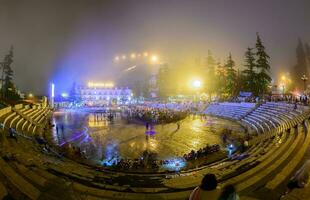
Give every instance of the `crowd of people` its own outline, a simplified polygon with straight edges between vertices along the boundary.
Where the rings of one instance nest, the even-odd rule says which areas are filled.
[[[161,168],[164,168],[165,165],[176,165],[176,168],[178,168],[178,162],[175,162],[174,158],[170,160],[166,159],[166,160],[157,159],[157,154],[152,152],[144,151],[141,158],[133,159],[126,159],[118,157],[113,157],[102,162],[103,166],[106,167],[110,166],[114,169],[120,170],[126,170],[149,169],[155,171],[156,171]],[[201,148],[197,151],[192,150],[192,151],[180,158],[181,162],[188,162],[202,158],[213,153],[221,151],[220,150],[220,145],[216,144],[212,145],[207,145],[203,148]]]
[[[220,151],[220,145],[216,144],[212,145],[208,145],[208,144],[203,148],[201,148],[197,151],[192,150],[190,153],[186,154],[183,155],[183,158],[187,161],[195,160],[201,157],[207,156],[208,155],[212,153]]]
[[[125,114],[128,120],[133,119],[141,121],[147,123],[151,124],[155,124],[172,123],[177,122],[183,119],[188,115],[189,111],[187,110],[176,110],[165,108],[154,108],[143,106],[136,106],[134,107],[128,107],[130,108],[125,111]]]

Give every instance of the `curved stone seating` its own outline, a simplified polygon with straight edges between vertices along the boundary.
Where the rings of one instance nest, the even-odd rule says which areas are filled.
[[[226,117],[231,118],[236,120],[240,119],[244,116],[254,108],[255,104],[248,104],[236,103],[232,103],[224,102],[226,103],[210,104],[205,111],[205,114],[210,114],[212,115]]]
[[[261,163],[254,168],[247,171],[239,176],[236,177],[228,180],[226,184],[232,184],[236,185],[238,190],[241,191],[251,186],[257,182],[270,175],[279,165],[285,161],[292,152],[298,148],[298,146],[302,141],[304,139],[303,134],[297,134],[296,139],[289,143],[285,143],[284,145],[281,145],[277,151],[272,151],[270,152],[268,157],[266,157],[265,161]]]
[[[145,174],[117,172],[104,169],[97,170],[93,167],[78,163],[69,159],[65,158],[60,159],[54,155],[41,152],[40,147],[34,140],[20,138],[17,143],[13,140],[9,141],[8,149],[16,154],[16,160],[5,161],[0,157],[0,174],[7,179],[11,186],[18,190],[26,197],[32,199],[51,199],[52,195],[47,189],[50,182],[55,181],[60,182],[59,187],[66,187],[67,190],[59,190],[69,192],[76,195],[76,198],[93,199],[139,199],[143,198],[148,199],[187,199],[192,189],[198,185],[204,174],[211,172],[216,174],[220,181],[220,185],[231,183],[235,185],[239,191],[245,192],[249,188],[258,183],[266,182],[267,178],[279,181],[283,181],[280,174],[285,170],[284,166],[290,163],[290,157],[300,150],[298,149],[305,146],[306,142],[304,130],[299,125],[298,130],[292,129],[309,117],[304,109],[300,115],[292,115],[277,117],[276,112],[283,115],[286,113],[269,108],[274,114],[270,114],[267,109],[261,109],[257,112],[253,111],[244,116],[242,120],[246,123],[253,123],[259,129],[263,126],[262,132],[249,141],[251,147],[246,151],[250,156],[240,160],[234,160],[224,159],[215,163],[211,166],[206,166],[187,171],[182,171],[177,173],[169,172],[165,174]],[[37,130],[36,124],[43,122],[50,110],[39,107],[36,116],[31,118],[34,122],[30,122],[27,118],[22,119],[14,117],[9,120],[12,125],[18,130],[27,127],[31,124],[36,123],[29,132]],[[143,185],[135,184],[141,181],[161,182],[156,186],[152,187]],[[124,178],[131,183],[121,185],[116,183],[119,178]],[[270,122],[270,119],[264,116],[276,117],[280,124],[275,121]],[[13,113],[7,113],[5,118]],[[23,112],[28,112],[25,108]],[[1,191],[1,181],[0,183],[0,193]],[[237,117],[232,114],[231,117]]]
[[[38,198],[40,195],[40,191],[35,187],[27,181],[21,176],[14,171],[1,157],[0,159],[0,173],[4,175],[13,186],[21,192],[27,197],[31,199],[38,199]]]
[[[297,116],[297,111],[301,114],[300,112],[305,112],[310,109],[303,107],[301,108],[303,109],[294,109],[294,105],[293,105],[282,103],[266,102],[268,103],[263,104],[244,117],[242,120],[247,123],[248,123],[253,127],[254,125],[258,129],[254,128],[258,133],[261,132],[266,132],[266,131],[262,126],[266,127],[270,130],[277,127],[280,131],[283,131],[288,129],[296,124]],[[273,127],[270,127],[269,124],[272,124]],[[258,124],[262,124],[260,126],[256,125]]]
[[[15,112],[11,112],[4,120],[3,123],[4,127],[8,127],[9,125],[10,119],[11,121],[13,117],[14,118],[16,114]]]
[[[222,176],[226,176],[226,178],[225,179],[233,177],[228,175],[231,174],[237,174],[233,172],[237,172],[240,167],[254,166],[258,163],[262,163],[265,160],[273,153],[279,149],[279,146],[276,145],[276,140],[271,141],[273,142],[267,141],[266,141],[252,150],[253,151],[246,152],[252,155],[240,161],[234,163],[234,164],[228,167],[230,168],[226,170],[220,175]],[[284,142],[282,142],[287,144],[285,145],[290,145],[293,140],[291,136],[289,140],[285,137],[288,135],[283,134],[282,138]]]
[[[8,193],[5,186],[4,185],[0,180],[0,199],[4,199],[8,194]]]

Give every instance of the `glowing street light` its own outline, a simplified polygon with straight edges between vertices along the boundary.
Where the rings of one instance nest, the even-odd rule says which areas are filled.
[[[61,95],[63,98],[67,98],[69,96],[68,93],[64,93],[66,92],[62,93]]]
[[[151,62],[153,63],[157,63],[159,59],[157,55],[152,55],[151,58]]]
[[[119,55],[118,57],[117,55],[114,59],[115,61],[119,61],[120,59]]]
[[[282,81],[285,81],[286,80],[286,76],[284,75],[282,75],[281,78]]]
[[[301,78],[301,79],[304,83],[304,91],[306,91],[306,82],[308,79],[308,77],[304,74]]]
[[[201,88],[202,84],[203,83],[199,80],[193,80],[192,83],[192,87],[196,89],[197,89]]]
[[[132,59],[135,59],[136,58],[136,54],[134,53],[132,53],[131,56]]]
[[[285,92],[285,84],[284,83],[280,83],[280,87],[282,87],[282,93],[284,96]]]

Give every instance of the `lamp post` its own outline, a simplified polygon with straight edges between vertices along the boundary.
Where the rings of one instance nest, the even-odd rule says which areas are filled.
[[[282,95],[283,96],[284,96],[286,87],[285,83],[281,82],[279,85],[279,91]]]
[[[194,90],[196,90],[195,99],[194,97],[195,101],[197,101],[199,93],[199,91],[202,86],[202,82],[199,80],[193,80],[191,84]]]
[[[306,75],[304,75],[306,74],[302,75],[301,79],[304,83],[304,94],[306,90],[306,83],[307,79],[308,79]]]

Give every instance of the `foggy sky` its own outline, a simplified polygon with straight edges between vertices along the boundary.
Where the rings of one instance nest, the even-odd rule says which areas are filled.
[[[271,58],[271,64],[273,75],[277,71],[284,71],[295,63],[295,51],[298,37],[310,43],[310,0],[171,0],[113,0],[109,1],[99,0],[49,0],[0,0],[0,60],[4,57],[10,46],[14,45],[14,60],[13,69],[15,73],[15,81],[18,87],[24,91],[42,94],[47,93],[48,84],[53,81],[60,90],[64,90],[68,84],[74,81],[101,80],[112,80],[119,73],[119,69],[112,62],[115,55],[121,53],[137,52],[145,50],[158,53],[162,61],[175,66],[183,65],[190,67],[193,59],[207,55],[207,49],[211,50],[216,58],[221,58],[221,62],[231,52],[238,66],[242,66],[244,52],[248,46],[254,46],[257,32],[259,32]]]

